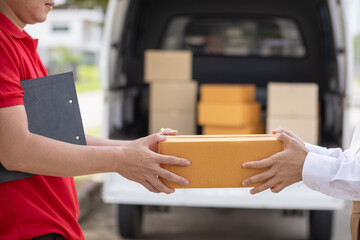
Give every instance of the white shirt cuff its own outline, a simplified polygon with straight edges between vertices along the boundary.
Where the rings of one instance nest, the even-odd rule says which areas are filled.
[[[317,153],[323,155],[328,155],[327,149],[326,148],[315,145],[308,143],[304,142],[305,146],[309,151],[313,153]]]
[[[327,195],[330,195],[330,181],[329,183],[331,171],[334,160],[333,158],[312,152],[309,152],[305,160],[302,173],[303,180],[306,185],[313,190],[321,192]]]

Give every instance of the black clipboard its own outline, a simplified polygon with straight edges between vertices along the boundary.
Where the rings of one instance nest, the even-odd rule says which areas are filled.
[[[86,145],[86,141],[82,121],[72,72],[21,81],[20,83],[24,91],[24,105],[26,110],[30,132],[57,140],[69,143],[81,145]],[[0,163],[0,183],[31,177],[36,175],[15,171],[7,171]]]

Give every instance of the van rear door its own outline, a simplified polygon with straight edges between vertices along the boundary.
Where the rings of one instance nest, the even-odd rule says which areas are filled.
[[[351,1],[342,1],[342,6],[345,13],[344,20],[345,40],[344,40],[346,47],[346,57],[345,62],[346,80],[344,104],[343,148],[347,148],[349,147],[354,130],[360,119],[360,24],[356,24],[360,22],[360,2],[355,0]]]

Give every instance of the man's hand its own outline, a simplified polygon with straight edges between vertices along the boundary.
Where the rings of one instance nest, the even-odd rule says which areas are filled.
[[[174,192],[174,189],[171,189],[164,185],[158,178],[158,176],[181,185],[188,185],[188,180],[173,173],[160,167],[160,164],[172,165],[187,166],[191,164],[188,160],[171,156],[162,155],[157,153],[157,146],[158,142],[164,141],[167,137],[163,134],[174,135],[178,132],[169,129],[161,133],[152,135],[136,140],[124,145],[126,156],[118,171],[121,175],[130,180],[140,183],[150,191],[156,193],[164,192],[168,194]]]
[[[261,185],[254,188],[250,191],[251,194],[255,194],[263,191],[269,188],[275,193],[278,193],[286,187],[302,180],[302,171],[305,159],[309,151],[305,147],[302,142],[302,141],[288,135],[285,130],[280,133],[276,133],[276,138],[284,143],[285,147],[284,151],[275,154],[268,158],[258,161],[243,163],[243,168],[270,168],[257,175],[251,177],[243,181],[243,186],[247,186],[254,183],[260,182],[265,180],[266,182]]]

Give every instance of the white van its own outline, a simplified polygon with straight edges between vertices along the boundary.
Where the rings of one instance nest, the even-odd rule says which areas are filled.
[[[101,78],[105,93],[106,109],[104,127],[105,137],[116,139],[133,139],[148,135],[149,103],[148,85],[143,81],[144,51],[148,49],[185,49],[193,51],[193,77],[200,85],[204,83],[252,83],[257,85],[257,101],[262,102],[262,111],[266,115],[266,89],[268,81],[285,82],[313,82],[319,85],[321,113],[321,145],[331,147],[337,146],[348,147],[354,125],[354,100],[352,96],[354,73],[354,50],[353,31],[347,17],[353,16],[355,9],[352,4],[357,1],[325,0],[206,0],[110,0],[107,9],[104,44],[101,54]],[[170,195],[151,193],[139,184],[127,180],[116,174],[106,174],[103,191],[103,200],[108,203],[119,204],[117,213],[119,232],[123,237],[136,238],[141,230],[141,219],[143,212],[143,206],[183,206],[200,207],[302,210],[310,211],[310,238],[315,239],[330,239],[333,210],[343,209],[344,202],[311,190],[302,183],[296,184],[275,195],[269,191],[253,196],[249,194],[249,189],[181,189]],[[252,26],[254,30],[249,35],[237,40],[227,42],[234,51],[225,51],[209,52],[200,41],[191,41],[195,35],[198,40],[216,32],[219,38],[227,38],[225,29]],[[259,45],[255,43],[263,36],[272,38],[274,44],[268,45],[266,51],[259,51]],[[288,43],[292,46],[279,49]],[[241,49],[237,46],[241,43]]]

